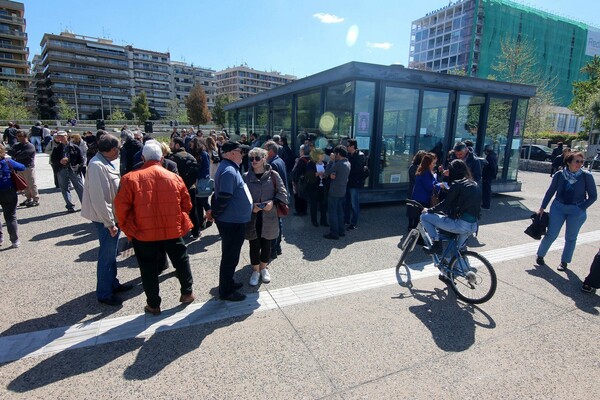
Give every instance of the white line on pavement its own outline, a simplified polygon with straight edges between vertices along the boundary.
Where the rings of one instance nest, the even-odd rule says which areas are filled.
[[[178,308],[164,311],[160,316],[141,314],[108,319],[89,323],[82,323],[70,326],[8,336],[0,337],[0,363],[72,349],[93,346],[131,338],[146,338],[157,332],[177,329],[249,314],[361,291],[398,283],[395,267],[366,273],[249,294],[245,301],[235,303],[216,300],[210,300],[204,303],[194,303],[184,308]],[[509,247],[481,252],[492,264],[535,255],[539,241]],[[429,262],[411,265],[411,280],[416,280],[437,274],[437,269]],[[578,245],[600,241],[600,230],[579,234]],[[550,251],[562,249],[565,240],[561,238],[551,246]]]

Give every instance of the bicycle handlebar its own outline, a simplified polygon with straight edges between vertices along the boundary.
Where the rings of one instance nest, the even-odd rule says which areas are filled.
[[[410,199],[406,199],[406,205],[409,206],[416,207],[422,210],[423,209],[425,208],[422,204],[414,200]]]

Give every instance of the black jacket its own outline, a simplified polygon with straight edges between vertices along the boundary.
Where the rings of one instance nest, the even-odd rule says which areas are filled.
[[[66,168],[70,166],[74,170],[83,166],[84,160],[79,147],[70,143],[67,144],[59,143],[53,150],[50,157],[50,163],[54,166],[60,168]],[[69,162],[67,165],[63,165],[59,162],[65,157],[69,158]]]
[[[178,173],[182,178],[188,189],[189,189],[196,183],[198,176],[198,165],[195,158],[191,154],[187,153],[184,149],[180,149],[170,154],[172,155],[168,158],[177,164]]]
[[[450,188],[443,201],[436,206],[428,210],[433,213],[443,211],[451,218],[456,219],[463,218],[467,214],[478,219],[480,215],[481,207],[481,191],[478,185],[472,181],[465,178],[450,183]]]
[[[365,174],[366,158],[363,152],[357,150],[352,154],[348,153],[347,158],[350,163],[351,168],[350,173],[348,179],[347,188],[363,188],[365,181]]]
[[[132,138],[126,141],[123,145],[121,149],[120,156],[120,173],[122,177],[128,172],[132,171],[135,164],[134,158],[137,152],[142,150],[143,144],[136,139]]]
[[[498,158],[495,152],[491,151],[486,156],[487,165],[483,167],[482,172],[482,179],[489,181],[496,179],[498,171]]]

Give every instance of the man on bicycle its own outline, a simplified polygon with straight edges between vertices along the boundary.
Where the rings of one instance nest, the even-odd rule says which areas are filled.
[[[470,235],[477,231],[477,221],[480,215],[481,199],[481,189],[474,180],[466,163],[462,160],[456,159],[449,164],[449,190],[444,200],[435,207],[423,209],[420,220],[422,224],[432,241],[431,247],[424,246],[424,250],[429,254],[442,252],[442,245],[437,228],[450,232],[458,234],[458,248],[462,247]],[[446,215],[436,214],[442,210]]]

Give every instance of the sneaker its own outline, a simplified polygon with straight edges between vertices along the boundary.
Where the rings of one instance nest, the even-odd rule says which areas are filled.
[[[581,291],[588,294],[594,294],[596,290],[596,289],[586,284],[583,284],[581,288]]]
[[[182,303],[187,304],[192,303],[196,298],[194,294],[192,293],[188,294],[182,294],[179,301]]]
[[[328,234],[324,234],[323,237],[327,239],[335,240],[339,240],[339,237],[337,236],[335,236],[330,233]]]
[[[122,284],[117,287],[113,289],[113,293],[119,293],[128,291],[133,289],[135,287],[131,284]]]
[[[19,202],[19,206],[22,206],[31,207],[33,202],[32,199],[26,199],[26,200],[20,203]]]
[[[270,275],[270,274],[267,268],[263,269],[260,272],[261,279],[263,283],[270,283],[271,280]]]
[[[12,248],[16,248],[20,247],[20,242],[21,241],[17,240],[13,242],[12,242],[11,246]]]
[[[69,213],[74,213],[77,211],[73,208],[69,208],[68,206],[67,211]]]
[[[568,267],[566,262],[561,262],[559,266],[557,268],[558,271],[565,271],[569,268]]]
[[[39,206],[39,201],[33,201],[31,204],[32,207],[36,207]]]
[[[542,266],[546,265],[543,257],[537,256],[536,260],[536,264],[540,266]]]
[[[253,271],[250,278],[249,283],[250,286],[257,286],[259,281],[259,277],[261,276],[261,273],[257,271]]]
[[[233,285],[233,289],[236,290],[243,288],[244,284],[240,282],[234,282]]]
[[[351,224],[346,228],[347,230],[348,231],[356,230],[357,228],[357,226],[352,224]]]

